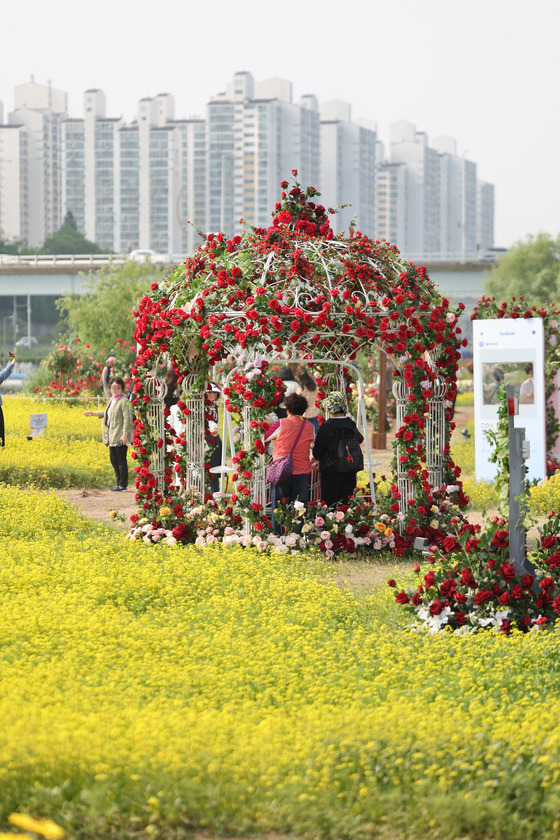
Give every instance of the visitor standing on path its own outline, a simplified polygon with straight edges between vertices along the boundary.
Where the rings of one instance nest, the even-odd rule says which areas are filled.
[[[210,450],[209,469],[220,467],[222,462],[222,442],[219,432],[219,427],[218,423],[219,417],[217,402],[221,395],[221,390],[215,382],[210,382],[206,393],[206,397],[210,404],[205,404],[205,413],[208,435],[209,439],[207,441]],[[213,494],[220,492],[220,475],[217,473],[210,473],[210,492]]]
[[[350,497],[356,488],[357,480],[357,471],[340,472],[337,466],[337,456],[340,442],[343,437],[354,438],[360,445],[364,440],[353,419],[347,416],[347,407],[345,397],[341,392],[336,391],[328,394],[323,403],[323,407],[330,416],[319,428],[313,449],[313,456],[318,459],[321,485],[321,498],[329,507],[334,505],[347,504]]]
[[[282,380],[284,392],[283,396],[274,410],[280,420],[287,417],[287,412],[286,399],[292,394],[297,393],[299,386],[299,384],[295,377],[294,368],[294,364],[290,365],[287,365],[281,368],[278,373],[278,377]]]
[[[272,522],[275,533],[280,536],[281,529],[274,517],[274,511],[281,499],[286,498],[292,503],[299,501],[306,505],[309,501],[311,464],[310,449],[314,439],[314,430],[312,424],[302,417],[308,406],[307,401],[302,395],[294,393],[284,399],[288,417],[280,419],[270,427],[265,438],[265,443],[274,439],[273,461],[277,461],[292,452],[293,470],[291,475],[281,484],[271,485]]]
[[[0,384],[4,382],[12,373],[17,359],[15,352],[10,352],[10,360],[7,365],[0,373]],[[5,447],[5,431],[4,418],[2,406],[2,398],[0,394],[0,447]]]
[[[124,394],[125,382],[121,377],[112,377],[109,382],[111,397],[104,412],[84,410],[84,416],[103,417],[105,429],[104,440],[109,449],[111,463],[114,469],[116,478],[116,485],[109,489],[116,492],[127,490],[128,482],[128,465],[127,461],[128,447],[132,443],[133,433],[133,413],[130,403]]]
[[[298,374],[299,386],[297,393],[301,394],[308,401],[308,407],[303,416],[312,423],[316,435],[319,428],[319,422],[320,408],[316,407],[317,393],[317,384],[310,374],[306,370],[301,370]]]

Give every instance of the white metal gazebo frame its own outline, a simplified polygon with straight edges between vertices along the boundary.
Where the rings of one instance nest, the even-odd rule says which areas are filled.
[[[377,512],[372,467],[372,461],[365,406],[363,379],[359,370],[351,362],[335,360],[329,358],[281,359],[261,356],[262,360],[270,364],[274,363],[287,364],[291,362],[310,364],[322,364],[338,367],[341,371],[344,367],[355,376],[357,381],[358,397],[357,415],[355,421],[359,431],[363,434],[366,454],[365,465],[368,472],[371,499],[375,510]],[[240,449],[248,449],[252,442],[248,434],[250,414],[250,408],[246,405],[243,409],[242,421],[243,427],[243,439],[240,447],[236,444],[231,412],[224,410],[222,425],[223,432],[222,441],[229,440],[230,451],[234,454]],[[265,510],[268,502],[266,478],[266,457],[263,453],[259,458],[258,466],[253,471],[253,477],[249,480],[251,491],[251,501],[261,504]],[[222,446],[222,465],[213,469],[221,474],[220,491],[223,496],[225,489],[225,476],[229,470],[226,464],[226,447]],[[311,498],[317,497],[318,484],[317,471],[313,472],[311,486]],[[226,378],[224,385],[227,389],[232,376],[242,367],[238,365],[231,369]],[[338,377],[342,384],[344,378],[339,372]],[[345,391],[345,384],[340,389]]]

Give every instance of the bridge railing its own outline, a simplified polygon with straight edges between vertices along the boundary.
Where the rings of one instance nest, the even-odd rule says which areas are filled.
[[[108,254],[98,254],[76,255],[72,254],[54,255],[45,254],[13,255],[0,254],[0,265],[78,265],[122,265],[129,261],[128,255]],[[170,254],[164,263],[171,265],[179,264],[185,261],[187,255],[176,254]]]

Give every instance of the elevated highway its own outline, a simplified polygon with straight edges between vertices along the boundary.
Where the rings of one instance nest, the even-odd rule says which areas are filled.
[[[91,275],[104,268],[124,265],[127,261],[126,256],[102,255],[34,255],[14,257],[3,255],[0,259],[0,296],[46,295],[58,296],[67,292],[79,294],[84,291]],[[442,293],[455,302],[462,301],[469,311],[481,297],[487,272],[492,268],[493,263],[488,261],[459,262],[445,261],[425,261],[425,265],[432,281],[438,285]],[[169,265],[151,265],[155,269],[160,269],[163,276],[185,260],[185,255],[171,255]]]
[[[122,256],[95,254],[96,255],[0,255],[0,296],[25,295],[36,295],[59,296],[67,292],[80,293],[84,291],[92,275],[104,268],[125,265],[128,261],[126,256]],[[186,255],[171,255],[169,265],[152,265],[156,269],[161,269],[162,274],[167,273],[186,259]]]

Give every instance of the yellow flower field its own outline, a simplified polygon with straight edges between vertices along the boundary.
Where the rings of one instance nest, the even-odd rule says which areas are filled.
[[[6,396],[3,401],[6,429],[6,447],[1,451],[0,464],[0,481],[46,489],[55,488],[89,487],[93,488],[106,487],[113,479],[107,448],[103,445],[101,435],[101,419],[83,416],[83,406],[70,405],[62,401],[46,402],[26,398]],[[47,413],[47,426],[43,434],[30,440],[30,415],[39,413]],[[97,402],[88,405],[91,409],[97,410]]]
[[[189,837],[194,830],[227,836],[271,832],[318,838],[546,838],[559,837],[560,727],[560,633],[452,635],[410,632],[385,586],[364,601],[334,583],[329,566],[313,560],[231,547],[148,546],[84,519],[56,496],[0,486],[0,599],[0,831],[9,830],[8,815],[19,813],[52,820],[72,838]]]

